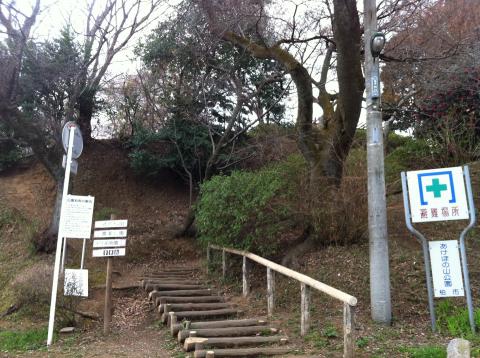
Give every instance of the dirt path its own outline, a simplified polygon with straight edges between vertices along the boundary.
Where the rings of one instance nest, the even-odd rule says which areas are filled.
[[[101,322],[87,330],[70,335],[60,336],[57,342],[47,351],[28,352],[16,357],[65,357],[78,358],[97,357],[101,358],[114,357],[128,357],[139,358],[156,357],[165,358],[172,357],[172,353],[166,348],[168,344],[167,338],[159,327],[144,292],[139,290],[114,292],[114,302],[115,310],[112,320],[111,334],[105,337],[102,332],[103,326]],[[4,357],[12,357],[11,354]]]

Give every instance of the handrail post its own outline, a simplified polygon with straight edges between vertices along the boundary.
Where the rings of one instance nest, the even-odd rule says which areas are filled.
[[[344,327],[344,358],[353,358],[355,354],[354,353],[354,345],[355,341],[354,332],[355,308],[355,307],[348,304],[344,302],[344,315],[343,319]]]
[[[222,274],[224,280],[226,277],[226,252],[223,248],[222,253]]]
[[[242,274],[242,284],[243,288],[242,292],[244,297],[248,296],[250,289],[248,279],[249,269],[249,265],[246,257],[244,256],[243,255]]]
[[[207,257],[207,264],[206,271],[208,275],[210,273],[211,257],[211,248],[209,244],[207,247],[207,253],[206,251]]]
[[[269,318],[273,315],[274,305],[275,283],[275,272],[269,268],[267,266],[267,313]]]
[[[301,336],[305,336],[308,332],[310,325],[310,287],[303,283],[301,283]]]

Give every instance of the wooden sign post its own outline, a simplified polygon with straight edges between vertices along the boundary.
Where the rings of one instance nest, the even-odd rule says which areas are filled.
[[[94,233],[94,238],[124,238],[122,239],[107,239],[95,240],[93,244],[93,257],[107,257],[106,285],[105,292],[104,323],[104,334],[109,334],[112,315],[112,310],[113,306],[112,301],[112,282],[113,260],[113,256],[125,256],[125,249],[127,232],[126,228],[127,224],[127,220],[116,220],[116,216],[112,214],[109,221],[95,221],[95,229],[108,229],[106,230],[96,230]]]

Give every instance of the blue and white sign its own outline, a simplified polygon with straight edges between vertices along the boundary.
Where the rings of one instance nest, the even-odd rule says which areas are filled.
[[[435,297],[455,297],[464,296],[464,288],[463,284],[459,253],[458,242],[457,240],[450,240],[446,241],[430,241],[429,244],[433,282]]]
[[[469,213],[463,171],[462,167],[454,167],[437,169],[407,172],[407,178],[410,207],[412,222],[429,222],[468,219]]]

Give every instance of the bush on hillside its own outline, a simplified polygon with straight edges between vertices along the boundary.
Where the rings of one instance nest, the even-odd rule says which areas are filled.
[[[131,151],[129,155],[131,165],[136,174],[148,177],[155,177],[162,169],[171,169],[183,176],[186,176],[186,170],[190,171],[197,181],[199,178],[199,173],[203,173],[205,167],[209,156],[211,152],[211,142],[207,126],[193,121],[172,119],[166,122],[164,126],[156,132],[142,127],[137,127],[129,143]]]
[[[436,154],[436,150],[429,145],[426,141],[409,137],[403,137],[402,141],[399,138],[396,148],[391,151],[385,158],[385,178],[387,185],[394,185],[396,189],[401,190],[400,177],[400,172],[405,171],[434,168],[442,164],[438,162],[439,158]]]
[[[201,242],[251,251],[264,255],[271,255],[276,253],[283,238],[292,234],[292,229],[314,227],[312,234],[318,246],[333,243],[347,244],[365,239],[367,230],[367,194],[365,177],[345,177],[341,186],[337,189],[321,188],[313,194],[308,189],[308,175],[305,161],[298,155],[293,155],[283,162],[255,171],[235,171],[229,176],[217,176],[202,185],[200,196],[196,209],[197,213],[196,218]]]
[[[12,287],[15,297],[17,306],[36,305],[48,305],[50,301],[50,297],[51,293],[50,288],[50,284],[52,281],[53,268],[49,265],[45,263],[38,263],[26,269],[17,275],[12,283]]]
[[[202,184],[200,196],[196,209],[197,213],[196,218],[202,244],[213,244],[257,252],[263,255],[270,255],[276,252],[279,240],[284,231],[296,224],[295,214],[297,214],[295,199],[299,190],[297,178],[305,172],[305,165],[299,156],[292,156],[286,161],[254,172],[244,171],[235,171],[229,176],[216,176]]]

